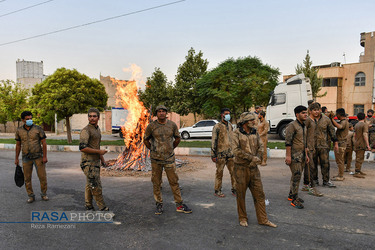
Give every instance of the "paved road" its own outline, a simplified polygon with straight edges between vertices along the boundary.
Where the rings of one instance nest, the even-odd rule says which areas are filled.
[[[267,167],[262,167],[261,171],[266,198],[271,202],[267,209],[270,220],[280,226],[275,229],[257,225],[251,195],[247,195],[247,206],[249,218],[249,228],[244,228],[238,225],[235,197],[229,196],[221,199],[213,196],[214,174],[214,166],[209,157],[189,157],[191,164],[199,169],[195,171],[187,171],[179,173],[185,201],[194,210],[192,214],[179,214],[174,211],[173,197],[164,176],[164,192],[165,212],[162,216],[154,216],[154,204],[150,177],[102,177],[104,197],[107,204],[116,214],[116,220],[122,224],[77,224],[75,229],[34,229],[28,224],[0,224],[0,249],[117,249],[121,248],[164,249],[344,249],[373,249],[375,241],[375,186],[374,182],[375,172],[373,165],[365,163],[364,169],[369,175],[364,179],[356,179],[348,175],[346,181],[339,183],[336,189],[320,189],[326,196],[319,198],[310,196],[304,193],[300,195],[305,201],[305,209],[299,210],[291,207],[286,199],[290,174],[288,167],[284,165],[282,159],[272,159]],[[79,167],[80,154],[67,152],[49,152],[48,179],[50,202],[38,201],[27,205],[25,189],[16,187],[13,180],[13,164],[14,152],[3,150],[0,153],[0,175],[1,221],[30,221],[30,211],[62,210],[82,211],[84,203],[84,186],[85,178]],[[224,193],[229,194],[230,184],[228,172],[224,171]],[[34,171],[34,191],[38,194],[38,182]],[[109,154],[106,159],[117,157],[115,154]],[[332,172],[337,170],[333,167]]]

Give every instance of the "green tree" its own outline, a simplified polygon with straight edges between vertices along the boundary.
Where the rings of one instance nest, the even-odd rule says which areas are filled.
[[[79,73],[76,69],[71,70],[63,68],[58,68],[53,74],[49,76],[41,83],[34,86],[30,100],[38,113],[38,117],[42,120],[49,122],[51,125],[55,112],[57,115],[57,119],[60,120],[65,119],[67,130],[67,139],[68,143],[72,142],[70,121],[69,118],[74,114],[87,112],[88,108],[93,107],[103,110],[106,105],[108,97],[103,84],[101,84],[99,80],[90,78],[84,74]]]
[[[4,124],[5,131],[6,133],[6,123],[9,121],[13,122],[15,126],[16,121],[20,122],[20,115],[27,107],[27,98],[29,94],[29,90],[23,87],[21,83],[16,83],[10,80],[2,80],[0,86],[0,123]]]
[[[312,62],[309,54],[308,50],[304,60],[302,64],[297,64],[296,69],[295,67],[296,74],[299,74],[304,73],[305,77],[308,77],[310,80],[311,87],[314,100],[318,97],[322,97],[326,95],[327,93],[328,92],[322,93],[324,94],[319,95],[322,85],[322,77],[319,77],[318,74],[319,68],[315,67],[312,66]]]
[[[203,53],[200,51],[196,54],[195,50],[192,48],[188,51],[188,55],[184,58],[186,59],[184,63],[179,65],[175,79],[175,84],[173,92],[173,110],[177,113],[181,115],[188,115],[189,113],[193,113],[196,121],[196,115],[201,113],[201,109],[198,91],[197,90],[197,81],[206,73],[208,65],[207,59],[203,59]]]
[[[171,100],[170,102],[171,97],[172,85],[167,79],[166,75],[159,68],[155,68],[155,70],[149,78],[148,76],[146,83],[146,87],[144,91],[140,90],[138,92],[140,100],[144,103],[145,107],[152,108],[152,112],[154,115],[155,110],[158,105],[162,104],[170,108]]]
[[[217,115],[221,108],[227,107],[231,109],[232,113],[237,116],[243,112],[248,110],[255,105],[267,105],[270,93],[277,84],[278,77],[280,74],[279,70],[261,62],[260,58],[248,56],[236,59],[230,58],[223,62],[203,76],[197,83],[197,87],[204,115],[214,117]]]

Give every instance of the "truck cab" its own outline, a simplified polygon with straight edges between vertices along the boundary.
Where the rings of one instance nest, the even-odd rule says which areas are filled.
[[[269,133],[279,134],[281,139],[285,139],[285,134],[286,126],[295,119],[294,108],[299,105],[308,106],[308,101],[313,99],[311,87],[309,78],[306,78],[303,73],[291,78],[284,82],[278,84],[272,93],[266,112],[266,116],[269,123],[270,130]]]

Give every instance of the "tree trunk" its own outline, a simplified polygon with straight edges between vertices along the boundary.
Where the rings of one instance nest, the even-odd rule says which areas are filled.
[[[196,123],[197,122],[196,113],[197,112],[192,113],[194,114],[194,123]]]
[[[6,123],[2,124],[4,125],[4,133],[7,133],[7,128]]]
[[[67,133],[67,140],[68,144],[71,144],[72,142],[71,128],[70,123],[69,117],[65,117],[66,121]]]

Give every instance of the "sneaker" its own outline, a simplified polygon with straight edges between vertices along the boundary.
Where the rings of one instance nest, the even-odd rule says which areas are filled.
[[[291,203],[292,206],[299,209],[303,209],[304,207],[302,203],[296,199],[295,201],[294,199]]]
[[[232,189],[232,194],[235,198],[236,196],[236,190],[234,189]]]
[[[296,200],[302,203],[304,203],[304,200],[298,197],[297,196]],[[293,199],[291,195],[288,196],[288,201],[293,201]]]
[[[244,227],[248,227],[248,225],[247,221],[240,221],[240,225]]]
[[[304,184],[301,190],[304,191],[309,191],[310,189],[309,185]]]
[[[267,166],[267,163],[261,163],[261,166]]]
[[[48,196],[44,195],[46,196],[43,196],[41,197],[43,201],[48,201],[49,200]]]
[[[225,195],[220,191],[215,191],[214,195],[221,198],[225,197]]]
[[[179,206],[176,208],[177,213],[178,212],[187,213],[192,213],[192,210],[190,208],[189,209],[187,205],[183,204]]]
[[[335,186],[332,182],[328,181],[329,182],[323,182],[323,187],[336,188],[336,184]]]
[[[321,193],[316,189],[315,188],[311,188],[308,193],[309,195],[318,196],[316,197],[321,197],[324,195]]]
[[[92,205],[90,206],[85,206],[85,209],[88,211],[95,211],[94,207]]]
[[[162,203],[158,203],[156,206],[155,215],[161,215],[163,212],[163,204]]]
[[[35,201],[35,197],[33,196],[34,197],[29,197],[27,201],[27,203],[33,203]]]
[[[360,178],[364,178],[366,177],[359,172],[357,172],[353,174],[353,177]]]
[[[333,181],[342,181],[346,178],[338,176],[334,176],[334,177],[330,179]]]
[[[267,226],[275,228],[277,227],[277,225],[269,221],[265,222],[267,223],[261,224],[259,225],[262,225]]]
[[[362,175],[367,175],[367,174],[361,171],[359,173]]]

